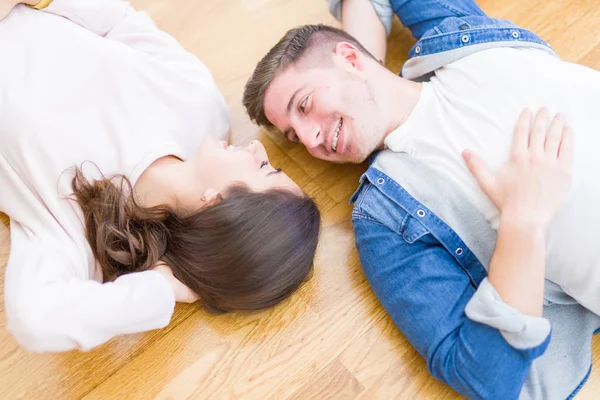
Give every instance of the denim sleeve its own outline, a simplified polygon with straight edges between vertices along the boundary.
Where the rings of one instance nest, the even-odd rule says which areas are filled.
[[[410,30],[414,38],[418,40],[427,32],[439,25],[447,18],[460,17],[468,17],[472,16],[485,17],[486,15],[477,4],[475,0],[387,0],[389,6],[398,17],[404,26]]]
[[[550,322],[546,318],[529,316],[522,313],[503,302],[499,295],[487,278],[482,281],[474,295],[468,303],[465,310],[467,317],[475,321],[497,328],[508,343],[515,348],[524,349],[534,347],[543,342],[549,334],[551,330]]]
[[[399,234],[368,218],[354,217],[354,227],[358,251],[365,274],[382,305],[406,338],[426,360],[429,372],[436,378],[449,385],[460,394],[469,398],[484,399],[514,399],[518,397],[533,360],[543,354],[550,340],[550,333],[536,346],[525,348],[512,347],[498,329],[467,317],[464,309],[478,291],[453,257],[429,234],[411,243],[406,242]],[[485,296],[480,300],[485,303]]]
[[[389,0],[370,0],[376,12],[384,26],[388,36],[391,30],[394,13]],[[327,0],[330,12],[340,22],[342,18],[342,4],[343,0]]]

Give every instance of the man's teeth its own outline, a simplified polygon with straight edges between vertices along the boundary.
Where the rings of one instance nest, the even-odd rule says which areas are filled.
[[[341,118],[340,121],[337,126],[335,131],[334,134],[335,135],[332,142],[332,149],[334,152],[337,151],[337,147],[339,136],[339,135],[343,120]]]

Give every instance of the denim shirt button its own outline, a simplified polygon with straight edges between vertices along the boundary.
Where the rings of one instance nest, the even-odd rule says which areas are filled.
[[[425,211],[421,209],[420,209],[417,211],[417,215],[422,218],[426,215]]]
[[[381,185],[385,182],[384,178],[380,178],[382,177],[378,178],[376,182],[377,182],[377,184]]]
[[[420,54],[421,50],[420,46],[416,46],[415,51],[416,54]]]
[[[464,43],[470,42],[469,41],[470,39],[468,35],[464,35],[461,37],[461,41]]]
[[[516,39],[519,38],[519,33],[516,31],[512,31],[511,35]]]
[[[463,254],[463,252],[464,252],[462,248],[458,248],[455,250],[455,254],[459,256]]]

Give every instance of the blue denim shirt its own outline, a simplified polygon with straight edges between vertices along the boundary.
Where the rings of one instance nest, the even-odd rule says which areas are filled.
[[[374,163],[361,178],[361,185],[351,200],[354,204],[353,220],[357,246],[365,274],[383,306],[398,327],[426,361],[431,374],[468,398],[495,399],[562,399],[574,396],[586,380],[591,369],[591,337],[600,324],[600,318],[581,306],[550,282],[546,283],[544,318],[540,319],[525,316],[505,305],[486,278],[488,265],[495,243],[495,233],[487,223],[456,191],[440,182],[424,166],[413,163],[407,154],[393,154],[388,149],[375,157]],[[492,47],[533,47],[554,54],[550,47],[536,35],[507,21],[488,18],[473,1],[421,0],[371,0],[388,33],[394,12],[417,40],[401,73],[406,79],[425,80],[436,69],[477,51]],[[341,0],[329,0],[330,9],[339,19]],[[446,207],[432,207],[441,198]],[[553,329],[544,328],[549,321]]]
[[[436,378],[448,384],[461,394],[469,398],[494,399],[512,399],[517,398],[534,359],[545,351],[550,339],[549,334],[538,344],[530,348],[519,349],[512,347],[496,328],[471,320],[466,316],[465,309],[486,276],[486,270],[458,235],[436,215],[414,198],[401,186],[387,175],[375,168],[370,168],[365,175],[362,186],[353,199],[355,205],[352,217],[355,231],[357,247],[365,274],[382,305],[408,340],[425,359],[430,373]]]
[[[446,182],[433,171],[407,154],[384,150],[377,155],[372,165],[362,177],[360,186],[351,199],[354,204],[353,219],[357,248],[365,274],[378,298],[397,326],[427,362],[429,373],[468,398],[485,399],[564,399],[573,396],[587,379],[591,366],[591,337],[600,324],[600,318],[578,304],[551,282],[546,282],[543,318],[526,316],[504,304],[487,279],[487,271],[497,236],[486,220],[458,189]]]

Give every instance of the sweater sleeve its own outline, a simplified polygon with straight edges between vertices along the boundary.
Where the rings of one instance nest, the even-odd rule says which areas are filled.
[[[25,229],[19,223],[11,222],[11,252],[6,270],[5,287],[5,301],[8,330],[24,348],[34,352],[57,352],[78,349],[85,351],[100,345],[118,335],[142,332],[163,327],[169,323],[175,306],[174,294],[167,280],[154,270],[120,276],[116,281],[104,284],[87,278],[87,266],[76,265],[77,255],[68,239],[62,242],[54,235],[35,235]]]
[[[151,18],[145,12],[135,10],[128,2],[117,0],[55,0],[43,11],[65,18],[78,25],[104,38],[118,42],[144,53],[158,61],[166,63],[172,68],[190,77],[199,76],[204,80],[208,77],[212,80],[211,74],[208,68],[194,55],[185,50],[174,37],[158,28]]]

